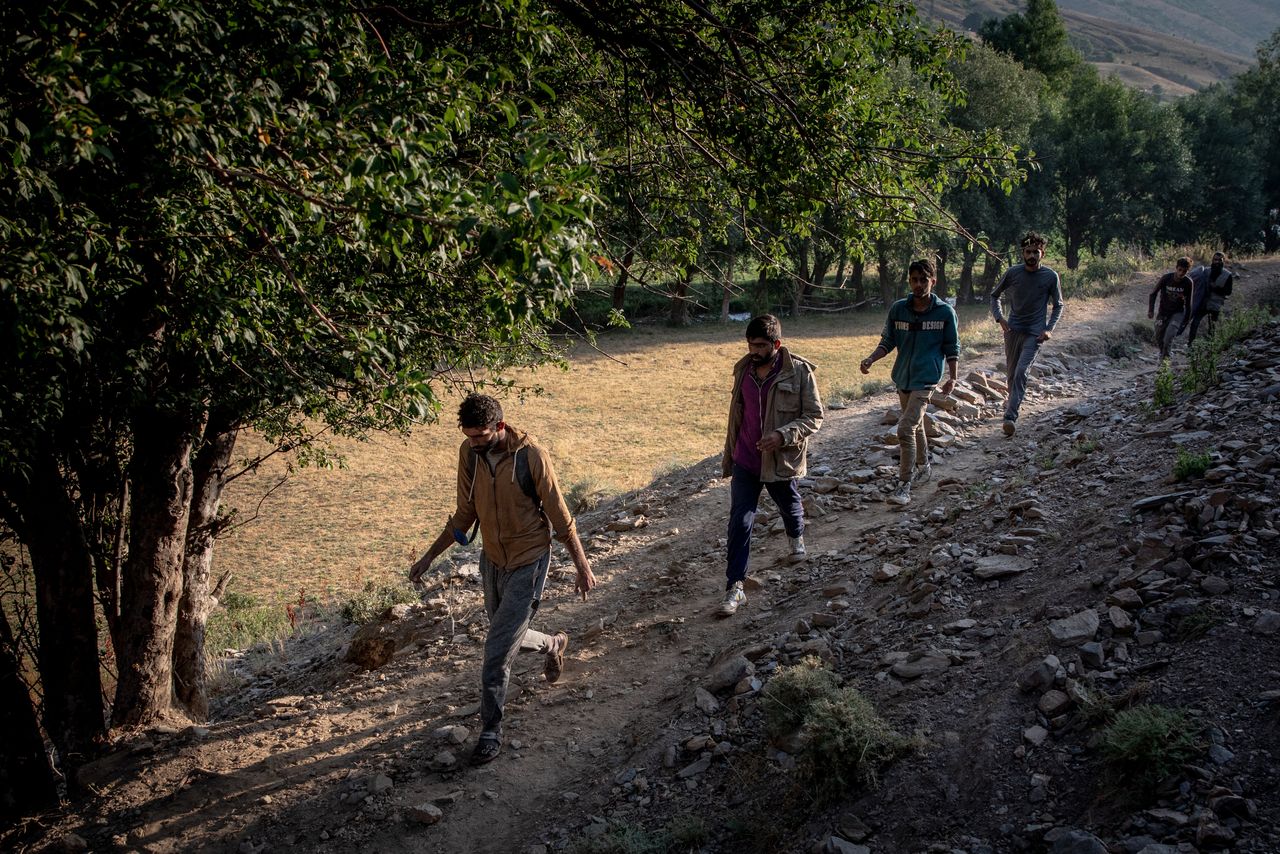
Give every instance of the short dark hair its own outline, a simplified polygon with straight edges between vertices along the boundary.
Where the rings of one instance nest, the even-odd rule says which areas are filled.
[[[936,270],[933,262],[928,259],[917,259],[909,264],[908,277],[912,273],[922,273],[927,279],[936,279]]]
[[[1191,258],[1187,256],[1184,256],[1177,259],[1175,263],[1175,267],[1186,269],[1190,269],[1192,262]]]
[[[459,427],[469,429],[482,429],[493,425],[503,420],[503,413],[501,405],[496,399],[488,395],[477,393],[470,393],[460,405],[458,412],[458,421]]]
[[[746,328],[745,337],[749,339],[756,338],[763,338],[775,343],[781,340],[781,324],[777,317],[770,314],[764,314],[751,319]]]
[[[1047,243],[1046,239],[1041,235],[1035,232],[1027,232],[1020,241],[1020,246],[1023,248],[1030,246],[1035,248],[1044,249]]]

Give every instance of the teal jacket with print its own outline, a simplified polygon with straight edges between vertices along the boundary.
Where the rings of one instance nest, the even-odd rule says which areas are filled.
[[[898,352],[892,372],[892,380],[899,390],[914,390],[932,388],[942,378],[945,360],[959,357],[958,324],[957,315],[952,307],[931,293],[931,304],[925,312],[919,313],[912,308],[913,297],[908,297],[895,302],[889,312],[879,346],[890,352],[897,348]]]

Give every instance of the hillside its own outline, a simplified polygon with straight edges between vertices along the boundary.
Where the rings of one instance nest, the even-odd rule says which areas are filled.
[[[1150,283],[1142,276],[1109,301],[1073,302],[1040,363],[1016,438],[1000,436],[997,404],[939,414],[934,478],[901,510],[884,504],[892,459],[882,419],[890,394],[832,412],[816,438],[807,485],[809,561],[794,567],[782,564],[783,538],[768,518],[760,519],[747,605],[727,622],[711,615],[721,591],[727,487],[713,459],[673,472],[578,519],[601,584],[586,603],[574,601],[564,560],[550,582],[538,625],[568,628],[573,638],[561,683],[546,685],[535,657],[522,658],[512,681],[505,752],[493,764],[469,769],[459,762],[473,742],[483,618],[473,564],[464,556],[438,573],[421,606],[404,606],[364,636],[389,639],[369,669],[343,659],[353,632],[338,627],[239,659],[210,725],[138,732],[82,771],[80,782],[95,794],[73,812],[43,817],[10,841],[59,851],[386,852],[808,852],[984,854],[1021,851],[1158,854],[1280,851],[1279,505],[1280,321],[1272,320],[1223,360],[1219,385],[1162,408],[1152,406],[1154,360],[1130,322]],[[914,747],[883,772],[880,783],[822,802],[805,779],[805,740],[765,738],[762,693],[786,666],[813,655],[868,699]],[[1192,739],[1149,793],[1133,781],[1108,776],[1097,737],[1103,724],[1131,705],[1154,703],[1183,711]],[[1280,261],[1243,266],[1231,307],[1280,301]],[[966,354],[969,399],[982,402],[998,353]],[[1200,473],[1174,481],[1178,447],[1208,453]],[[652,834],[663,827],[669,844],[655,848]]]
[[[1058,5],[1074,45],[1105,73],[1115,73],[1129,85],[1167,96],[1186,94],[1244,71],[1253,62],[1256,45],[1280,25],[1280,5],[1258,0],[1226,0],[1198,4],[1181,0],[1124,0],[1104,3],[1091,0],[1062,0]],[[986,18],[1001,17],[1024,8],[1024,4],[1010,0],[925,0],[918,5],[923,14],[960,31],[974,31]]]

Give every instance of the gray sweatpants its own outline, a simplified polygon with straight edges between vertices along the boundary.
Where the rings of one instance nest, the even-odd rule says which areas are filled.
[[[532,563],[507,571],[494,567],[482,553],[480,565],[485,608],[490,620],[489,630],[485,640],[480,711],[483,735],[500,737],[503,712],[512,663],[519,651],[547,652],[550,636],[529,628],[540,601],[546,581],[550,557],[549,550]]]
[[[1037,334],[1010,329],[1004,336],[1005,350],[1009,392],[1005,407],[1004,420],[1016,422],[1027,388],[1027,376],[1030,367],[1036,357],[1040,344]]]

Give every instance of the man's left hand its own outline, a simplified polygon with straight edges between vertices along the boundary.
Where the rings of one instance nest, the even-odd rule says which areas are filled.
[[[776,430],[761,438],[757,444],[757,449],[763,452],[772,452],[777,450],[783,446],[783,438],[780,432]]]
[[[580,594],[583,601],[586,601],[588,591],[592,589],[596,584],[596,580],[589,564],[585,561],[577,567],[577,576],[575,584],[575,593]]]
[[[952,378],[948,378],[941,386],[941,393],[944,395],[950,395],[955,386],[956,380]]]
[[[1051,333],[1047,329],[1038,335],[1038,342],[1043,343],[1048,340],[1052,337]]]

